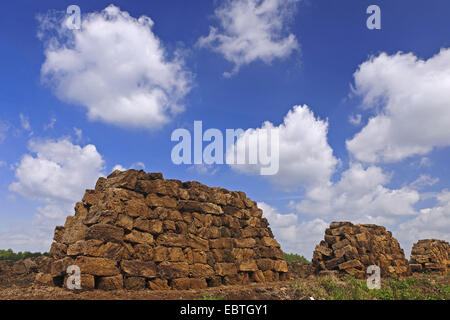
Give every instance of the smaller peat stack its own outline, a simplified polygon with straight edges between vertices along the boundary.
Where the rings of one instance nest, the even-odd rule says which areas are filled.
[[[410,267],[413,272],[439,272],[446,275],[450,265],[450,247],[449,243],[443,240],[431,239],[423,239],[425,240],[420,240],[416,243],[413,246],[409,263]]]
[[[322,271],[333,271],[342,274],[349,274],[359,278],[367,278],[366,270],[368,266],[373,265],[380,267],[382,276],[391,275],[405,275],[409,274],[408,261],[405,257],[403,250],[390,231],[386,231],[386,227],[369,224],[357,224],[355,225],[350,222],[332,222],[329,227],[325,232],[325,237],[315,249],[312,261],[315,272],[319,273]]]

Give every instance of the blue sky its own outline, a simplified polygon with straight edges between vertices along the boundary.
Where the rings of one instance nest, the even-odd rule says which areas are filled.
[[[309,257],[328,223],[337,220],[386,224],[408,253],[413,241],[428,237],[438,237],[448,241],[450,223],[449,168],[450,105],[449,56],[445,48],[450,48],[450,3],[446,1],[359,1],[290,0],[284,9],[278,0],[202,1],[77,1],[53,1],[20,1],[4,4],[0,16],[0,59],[2,67],[0,92],[0,249],[48,250],[54,226],[62,223],[83,190],[92,187],[99,174],[109,174],[116,165],[162,172],[166,178],[200,181],[208,185],[244,191],[263,208],[276,236],[286,251],[297,252]],[[117,97],[131,98],[134,89],[124,89],[135,74],[121,75],[118,66],[130,57],[110,54],[122,45],[104,37],[106,46],[91,50],[85,46],[72,48],[65,38],[56,38],[60,25],[42,28],[52,17],[61,18],[70,4],[79,5],[82,15],[82,34],[99,27],[85,15],[91,13],[101,20],[103,10],[113,3],[119,15],[128,11],[130,27],[138,25],[137,18],[147,15],[154,24],[128,30],[116,29],[126,39],[156,37],[163,53],[158,62],[178,69],[164,69],[169,82],[164,83],[168,120],[155,126],[139,123],[140,111],[129,121],[123,117],[134,112],[118,102],[114,107],[123,109],[116,115],[103,107],[103,101],[118,101]],[[264,177],[223,165],[209,167],[177,166],[171,162],[171,133],[178,128],[192,129],[194,120],[201,120],[205,129],[260,128],[266,120],[279,127],[291,109],[293,122],[281,143],[290,155],[280,153],[280,175]],[[256,42],[242,50],[235,59],[247,58],[230,78],[222,74],[234,70],[233,53],[219,48],[220,37],[202,46],[197,43],[215,27],[219,35],[230,36],[230,28],[220,23],[220,13],[234,12],[253,17],[242,10],[271,4],[263,17],[254,14],[257,23],[238,30],[231,36],[239,40],[255,27],[255,33],[265,29],[272,40]],[[62,66],[69,76],[54,76],[61,60],[52,60],[49,52],[61,57],[64,46],[74,49],[75,59],[98,79],[107,78],[112,100],[104,100],[105,92],[80,89],[71,75],[77,75],[78,67]],[[366,8],[375,3],[381,8],[381,30],[368,30]],[[154,70],[138,42],[124,43],[137,53],[134,68]],[[291,35],[296,41],[290,48],[276,52],[276,45]],[[72,150],[75,163],[54,154],[55,150]],[[148,91],[164,76],[150,72]],[[382,119],[389,117],[389,125],[369,125],[369,119]],[[295,162],[310,161],[312,166],[299,169]],[[171,107],[181,104],[185,110],[173,115]],[[104,61],[111,62],[110,69],[94,67]],[[100,116],[88,117],[88,110],[103,111]],[[311,137],[318,135],[320,146],[311,146]],[[83,159],[77,176],[77,157]],[[254,53],[260,49],[267,53],[264,57]],[[358,123],[350,123],[349,117],[359,118]],[[68,192],[50,192],[50,187]],[[95,145],[95,152],[84,148]],[[60,167],[57,175],[52,164]],[[49,40],[59,43],[53,48]]]

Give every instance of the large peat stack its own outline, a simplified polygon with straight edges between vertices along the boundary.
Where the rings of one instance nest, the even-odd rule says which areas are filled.
[[[446,275],[450,266],[450,246],[448,242],[442,240],[432,239],[425,239],[421,240],[414,244],[412,249],[409,263],[412,271],[415,272],[439,272]]]
[[[94,190],[87,190],[82,201],[75,205],[75,216],[69,216],[64,226],[56,228],[50,253],[56,261],[51,264],[51,279],[61,286],[67,278],[66,269],[69,265],[77,265],[81,270],[82,289],[98,288],[107,290],[121,288],[134,289],[185,289],[232,284],[243,284],[251,282],[262,282],[288,279],[287,266],[278,242],[274,238],[266,219],[262,217],[262,210],[242,192],[233,192],[220,188],[207,187],[198,182],[186,182],[164,179],[160,173],[146,173],[142,171],[131,170],[123,172],[115,171],[106,178],[99,179]]]
[[[360,224],[354,225],[349,222],[332,222],[329,227],[325,232],[325,237],[315,249],[313,256],[312,262],[316,273],[326,270],[335,270],[340,273],[353,275],[358,278],[362,278],[367,277],[366,272],[367,267],[371,265],[377,265],[381,270],[381,275],[407,275],[409,271],[408,266],[408,261],[405,257],[404,253],[399,244],[390,231],[386,231],[385,227],[369,224]]]

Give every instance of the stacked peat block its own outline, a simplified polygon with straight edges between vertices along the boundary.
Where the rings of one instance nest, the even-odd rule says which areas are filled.
[[[349,274],[359,278],[363,278],[367,277],[366,272],[367,267],[371,265],[377,265],[381,270],[381,275],[406,275],[409,273],[408,262],[397,240],[392,237],[392,233],[388,231],[382,226],[367,224],[361,224],[354,225],[349,222],[332,222],[329,227],[325,232],[325,237],[315,249],[312,261],[314,269],[316,273],[332,271],[345,274]]]
[[[288,262],[288,269],[292,280],[293,279],[299,279],[306,278],[313,274],[314,274],[314,270],[312,264],[299,261],[294,261],[296,262]]]
[[[75,216],[69,216],[64,226],[56,227],[53,243],[50,252],[55,261],[51,265],[50,275],[55,283],[63,286],[67,277],[66,270],[69,265],[77,265],[81,270],[81,285],[83,289],[100,289],[109,290],[121,288],[132,289],[197,289],[213,286],[275,281],[288,279],[288,269],[278,242],[274,238],[266,219],[262,217],[262,210],[242,192],[233,192],[220,188],[208,187],[197,182],[186,182],[164,179],[160,173],[146,173],[142,171],[131,170],[123,172],[116,171],[106,178],[99,179],[94,190],[87,190],[82,201],[75,205]]]
[[[432,239],[426,239],[424,240],[420,240],[414,244],[412,249],[409,263],[411,268],[411,271],[416,272],[439,272],[446,275],[450,266],[450,246],[448,242],[442,240]]]
[[[30,281],[34,280],[40,271],[45,270],[49,271],[49,269],[52,259],[48,257],[44,256],[28,258],[22,260],[16,261],[0,260],[0,287],[5,286],[9,287],[13,285],[17,285],[21,286],[28,285]],[[42,279],[38,277],[39,281]]]

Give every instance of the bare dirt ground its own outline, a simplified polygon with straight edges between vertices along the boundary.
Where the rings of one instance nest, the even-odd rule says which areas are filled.
[[[94,300],[114,300],[118,299],[123,300],[213,300],[217,299],[244,300],[260,299],[265,300],[294,299],[309,299],[309,297],[304,297],[292,295],[293,291],[289,281],[266,284],[252,284],[244,286],[227,286],[197,290],[190,290],[174,291],[176,290],[158,291],[147,290],[135,291],[120,290],[112,291],[104,291],[100,290],[81,292],[74,292],[63,288],[45,287],[41,287],[34,285],[27,287],[22,287],[14,286],[10,288],[0,289],[0,299],[3,300]]]
[[[234,300],[246,300],[259,299],[263,300],[296,299],[310,299],[306,294],[303,298],[300,294],[295,294],[291,284],[294,279],[308,276],[308,271],[305,272],[305,268],[297,264],[292,264],[291,270],[293,280],[282,282],[263,283],[254,283],[243,286],[241,285],[216,287],[199,290],[145,290],[133,291],[125,290],[105,291],[101,290],[87,291],[73,291],[63,288],[42,286],[34,283],[35,273],[16,274],[13,272],[0,272],[0,300],[108,300],[112,299],[129,300],[217,300],[225,299]]]
[[[411,277],[396,279],[382,279],[382,289],[375,292],[367,289],[364,281],[347,277],[337,277],[332,275],[318,276],[312,274],[300,264],[289,263],[291,280],[268,283],[253,283],[245,285],[223,286],[197,290],[164,290],[158,291],[150,290],[130,291],[126,290],[104,291],[100,290],[88,291],[73,291],[63,288],[42,286],[34,283],[35,273],[17,274],[0,272],[0,300],[313,300],[346,299],[368,300],[377,299],[431,299],[450,300],[450,276],[415,274]]]

